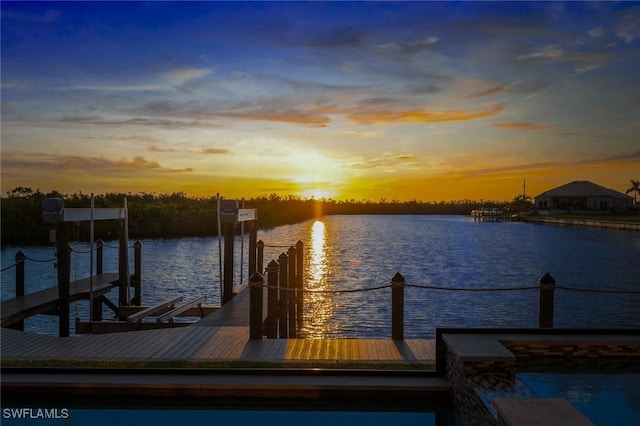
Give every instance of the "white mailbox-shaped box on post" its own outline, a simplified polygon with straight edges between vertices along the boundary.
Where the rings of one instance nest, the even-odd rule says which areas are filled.
[[[60,198],[47,198],[43,200],[42,209],[43,221],[46,223],[56,223],[64,221],[64,200]]]

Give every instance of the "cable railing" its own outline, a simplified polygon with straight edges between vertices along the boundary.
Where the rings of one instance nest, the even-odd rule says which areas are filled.
[[[444,291],[481,292],[493,292],[522,291],[539,290],[540,286],[512,287],[480,288],[462,287],[448,287],[421,285],[405,283],[405,287],[429,290]],[[288,288],[276,286],[262,285],[261,287],[265,289],[276,289],[280,291],[295,292],[301,292],[304,294],[333,294],[354,293],[381,290],[394,287],[390,284],[378,286],[344,289],[321,290]],[[556,286],[555,290],[563,290],[580,292],[595,293],[626,294],[640,294],[640,290],[609,290],[569,287],[562,286]]]
[[[315,294],[325,294],[336,295],[377,291],[391,289],[392,318],[392,338],[397,341],[404,338],[404,288],[413,288],[418,290],[433,291],[490,293],[539,290],[539,328],[553,328],[554,290],[590,293],[626,295],[640,295],[640,290],[596,289],[556,285],[555,279],[548,273],[541,277],[535,286],[528,285],[512,287],[497,286],[493,287],[469,287],[426,285],[406,282],[405,278],[399,273],[395,274],[388,284],[373,285],[344,289],[315,289],[303,288],[304,261],[294,246],[288,246],[288,252],[281,254],[277,261],[273,259],[264,270],[264,276],[257,272],[251,275],[249,284],[250,298],[250,339],[273,338],[296,338],[298,331],[302,324],[304,305],[304,295]],[[263,311],[265,292],[267,299],[265,316]]]

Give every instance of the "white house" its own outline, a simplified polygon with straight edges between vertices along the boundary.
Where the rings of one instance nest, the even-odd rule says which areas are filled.
[[[536,207],[540,210],[589,211],[626,211],[632,208],[633,204],[633,198],[625,194],[593,183],[589,181],[574,181],[564,185],[554,188],[542,193],[534,198]]]

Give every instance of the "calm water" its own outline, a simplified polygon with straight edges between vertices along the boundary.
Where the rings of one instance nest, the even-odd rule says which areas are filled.
[[[258,232],[265,245],[265,265],[287,248],[271,246],[292,245],[300,238],[305,244],[307,266],[306,287],[315,290],[342,290],[368,288],[388,284],[395,272],[400,272],[409,284],[455,288],[514,288],[535,286],[542,275],[549,271],[559,285],[592,289],[640,290],[640,233],[586,228],[567,228],[519,223],[480,223],[464,216],[327,216],[319,219]],[[429,290],[409,287],[405,293],[405,337],[433,338],[435,327],[538,327],[538,290],[483,292]],[[209,304],[218,304],[220,292],[218,238],[190,238],[174,240],[143,240],[143,302],[149,305],[175,295],[194,296],[207,295]],[[306,295],[304,335],[308,337],[391,337],[390,288],[376,291],[334,294],[318,293]],[[555,327],[640,327],[640,296],[574,292],[557,289],[555,295]],[[21,247],[2,250],[2,269],[10,265],[18,248],[30,258],[46,262],[27,261],[27,292],[54,285],[57,271],[52,268],[54,248]],[[57,318],[40,316],[27,321],[26,330],[57,335]],[[72,255],[71,280],[88,276],[90,256],[84,252]],[[2,272],[2,299],[14,296],[14,268]],[[117,271],[117,249],[105,248],[105,271]],[[87,318],[87,301],[71,307],[71,317]],[[240,237],[236,240],[236,280],[240,280]],[[88,244],[74,243],[78,251],[87,251]],[[245,238],[243,259],[246,264],[248,243]],[[133,268],[133,253],[131,249],[131,272]]]

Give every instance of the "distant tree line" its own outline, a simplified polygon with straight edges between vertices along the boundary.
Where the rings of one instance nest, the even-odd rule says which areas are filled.
[[[317,200],[292,196],[271,195],[245,200],[245,208],[258,208],[259,228],[267,228],[301,222],[319,215],[396,215],[400,214],[423,215],[447,214],[468,215],[472,210],[480,207],[493,208],[508,208],[510,203],[514,211],[523,210],[521,203],[530,204],[530,200],[519,200],[518,196],[511,203],[499,202],[480,202],[468,200],[441,202],[403,201],[382,199],[378,201],[362,200],[337,201],[332,199]],[[141,193],[107,193],[93,197],[96,208],[122,207],[126,196],[129,215],[129,235],[131,239],[158,238],[200,237],[217,235],[216,197],[192,197],[182,193],[165,194]],[[66,207],[90,207],[90,195],[82,193],[62,194],[56,191],[45,193],[25,187],[16,187],[1,198],[1,246],[16,245],[38,245],[48,243],[52,225],[43,223],[42,216],[42,203],[44,199],[53,197],[62,198]],[[117,224],[113,221],[95,221],[95,237],[106,240],[118,238]],[[77,224],[72,230],[71,237],[78,241],[88,241],[88,224]]]

